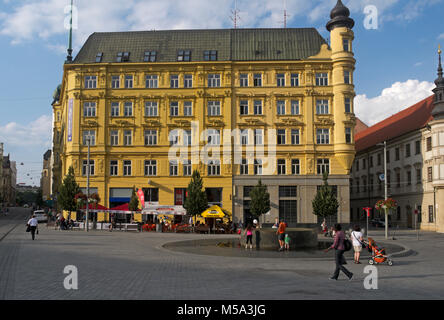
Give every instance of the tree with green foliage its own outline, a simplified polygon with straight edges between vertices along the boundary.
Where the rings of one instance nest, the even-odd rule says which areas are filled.
[[[132,211],[137,211],[139,206],[139,199],[137,195],[135,186],[133,186],[133,188],[132,193],[129,205],[129,210]]]
[[[253,217],[254,218],[259,220],[260,216],[270,211],[270,194],[268,193],[266,185],[262,184],[260,179],[258,183],[250,192],[250,196],[251,200],[250,205],[250,211]]]
[[[195,170],[192,175],[191,180],[188,186],[187,191],[187,196],[185,202],[183,206],[186,210],[188,215],[194,216],[195,219],[197,215],[199,215],[208,208],[208,200],[205,192],[203,189],[203,181],[200,174],[198,170]]]
[[[36,195],[35,202],[38,207],[41,208],[45,205],[45,202],[43,200],[43,193],[41,188],[39,188],[37,193]]]
[[[338,211],[339,205],[337,198],[334,192],[332,187],[328,185],[328,173],[324,173],[323,178],[324,183],[318,191],[313,201],[312,200],[313,213],[318,216],[322,218],[327,218],[336,215]]]
[[[70,215],[72,211],[76,211],[77,207],[76,195],[80,193],[80,188],[75,179],[73,166],[71,166],[68,171],[68,175],[66,175],[61,186],[59,190],[58,202],[61,209],[67,211],[68,211]]]

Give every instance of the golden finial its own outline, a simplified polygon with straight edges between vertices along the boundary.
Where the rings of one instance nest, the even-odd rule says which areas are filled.
[[[441,49],[441,45],[439,43],[438,48],[438,54],[441,55],[442,53]]]

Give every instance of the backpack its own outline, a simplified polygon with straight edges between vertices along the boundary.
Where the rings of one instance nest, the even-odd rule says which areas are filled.
[[[350,251],[352,247],[352,244],[350,240],[349,239],[345,239],[344,242],[344,250],[346,251]]]

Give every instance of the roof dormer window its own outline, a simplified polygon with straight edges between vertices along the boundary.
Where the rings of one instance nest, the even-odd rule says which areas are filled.
[[[97,52],[96,59],[96,63],[98,63],[102,62],[103,54],[103,52],[99,52],[98,54]]]
[[[117,55],[117,62],[128,62],[129,60],[130,52],[119,52]]]
[[[144,55],[144,62],[156,62],[157,52],[155,51],[146,51]]]
[[[217,51],[215,50],[208,50],[204,51],[204,61],[217,61]]]
[[[181,50],[179,51],[178,52],[177,61],[182,61],[186,62],[191,61],[191,50]]]

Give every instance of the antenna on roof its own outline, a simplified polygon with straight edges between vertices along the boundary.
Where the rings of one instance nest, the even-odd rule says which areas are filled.
[[[287,28],[287,21],[289,16],[290,16],[287,12],[287,0],[284,0],[284,19],[283,24],[284,22],[284,28]]]
[[[71,0],[71,7],[70,16],[71,14],[70,23],[69,41],[69,46],[67,51],[68,53],[67,60],[68,62],[72,62],[72,51],[73,53],[72,44],[72,38],[73,20],[73,0]]]
[[[235,7],[234,10],[231,10],[232,16],[233,17],[230,17],[234,24],[234,28],[235,30],[238,26],[238,23],[241,19],[239,15],[240,12],[237,7],[237,0],[235,0],[234,3]]]

